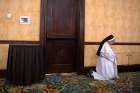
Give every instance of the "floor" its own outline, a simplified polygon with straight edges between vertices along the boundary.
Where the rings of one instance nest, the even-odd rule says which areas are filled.
[[[0,79],[0,93],[140,93],[140,72],[130,72],[128,73],[119,73],[120,79],[114,80],[98,81],[86,76],[87,75],[78,75],[75,73],[59,73],[47,74],[45,75],[43,80],[42,81],[32,85],[26,86],[18,86],[10,84],[4,79]]]

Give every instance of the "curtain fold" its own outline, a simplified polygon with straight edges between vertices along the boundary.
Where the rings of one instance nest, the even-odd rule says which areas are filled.
[[[7,69],[7,80],[13,84],[22,85],[28,85],[39,81],[43,79],[45,73],[45,69],[43,49],[41,46],[37,45],[10,45],[9,48],[8,58]]]

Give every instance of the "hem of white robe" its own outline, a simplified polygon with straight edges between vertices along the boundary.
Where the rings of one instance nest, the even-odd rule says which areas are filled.
[[[110,80],[108,79],[107,79],[98,73],[94,71],[92,71],[91,75],[93,76],[95,80]]]

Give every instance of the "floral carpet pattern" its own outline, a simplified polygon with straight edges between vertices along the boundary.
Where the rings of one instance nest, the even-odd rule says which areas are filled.
[[[17,86],[10,84],[4,80],[1,79],[0,82],[0,93],[140,93],[140,72],[131,72],[127,73],[119,73],[120,79],[115,80],[111,80],[101,81],[95,80],[84,75],[71,74],[67,75],[59,74],[56,73],[48,75],[45,75],[45,78],[40,82],[39,83],[28,86]]]

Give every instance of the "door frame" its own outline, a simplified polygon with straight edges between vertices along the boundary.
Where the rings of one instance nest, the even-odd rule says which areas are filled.
[[[79,28],[78,28],[79,30],[77,34],[79,35],[77,35],[78,37],[77,36],[78,41],[77,45],[78,47],[77,52],[76,71],[79,75],[80,74],[84,73],[84,39],[85,23],[85,0],[78,0],[78,5],[79,13],[78,11],[79,20],[78,18],[79,24]],[[46,16],[43,15],[45,15],[45,11],[46,9],[45,4],[46,4],[48,0],[41,0],[40,15],[40,43],[43,48],[44,46],[44,50],[46,46],[46,42],[43,41],[46,41],[46,33],[45,28],[46,30],[45,25],[46,25],[45,21],[46,17],[45,19]],[[44,52],[44,56],[46,55]]]

